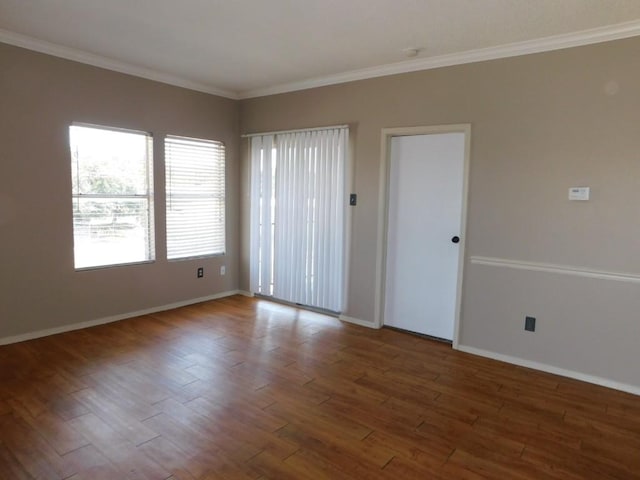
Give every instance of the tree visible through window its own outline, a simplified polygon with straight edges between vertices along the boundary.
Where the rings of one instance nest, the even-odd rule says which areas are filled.
[[[155,259],[153,218],[152,139],[148,133],[121,130],[85,125],[72,125],[70,129],[74,242],[74,262],[77,269],[151,261]]]

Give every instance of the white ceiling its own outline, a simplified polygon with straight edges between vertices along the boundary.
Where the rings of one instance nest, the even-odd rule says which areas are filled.
[[[381,75],[566,47],[640,34],[640,0],[225,0],[0,0],[0,41],[174,84],[235,98],[244,98]],[[408,48],[422,48],[417,57],[408,60],[402,52]]]

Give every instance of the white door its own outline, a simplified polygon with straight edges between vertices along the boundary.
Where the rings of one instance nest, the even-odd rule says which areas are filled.
[[[456,132],[391,137],[386,268],[384,307],[384,323],[389,326],[449,340],[453,340],[457,300],[459,261],[465,167],[465,132]]]

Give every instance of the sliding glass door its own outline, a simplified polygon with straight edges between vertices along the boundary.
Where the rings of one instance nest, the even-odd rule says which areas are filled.
[[[251,286],[252,292],[291,302],[338,312],[343,311],[343,303],[346,248],[345,243],[345,211],[348,204],[346,186],[348,135],[347,127],[251,136]]]

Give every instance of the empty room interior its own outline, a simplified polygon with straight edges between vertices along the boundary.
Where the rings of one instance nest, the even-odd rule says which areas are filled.
[[[636,0],[502,0],[196,1],[0,0],[0,479],[127,479],[172,480],[237,479],[640,479],[640,45],[640,3]]]

